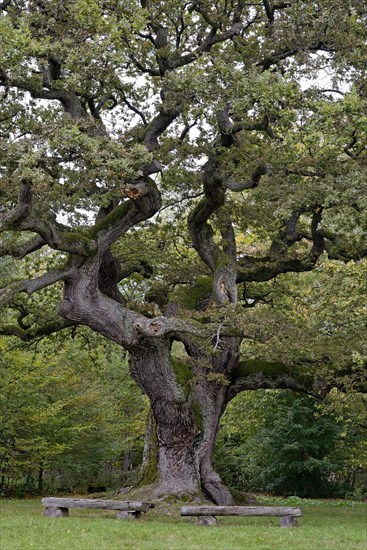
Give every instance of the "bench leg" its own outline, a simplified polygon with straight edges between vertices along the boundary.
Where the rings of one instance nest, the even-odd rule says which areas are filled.
[[[296,527],[298,526],[297,517],[293,516],[282,516],[280,520],[280,527]]]
[[[52,506],[53,507],[45,507],[44,512],[44,516],[49,517],[68,517],[69,515],[69,509],[67,508],[56,507]]]
[[[217,519],[213,516],[199,516],[197,519],[197,524],[199,525],[206,526],[210,526],[217,525],[218,523]]]
[[[137,511],[119,511],[117,515],[117,519],[139,519],[141,516],[141,512]]]

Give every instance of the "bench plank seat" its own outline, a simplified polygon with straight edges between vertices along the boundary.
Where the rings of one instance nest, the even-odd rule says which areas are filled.
[[[181,516],[199,516],[199,523],[203,525],[211,525],[215,524],[215,516],[280,516],[280,527],[293,527],[297,526],[297,517],[301,516],[302,513],[300,508],[294,507],[286,507],[242,506],[183,506],[181,509]],[[200,521],[203,516],[214,518],[212,522],[208,521]]]
[[[68,512],[69,508],[93,509],[116,510],[123,513],[117,514],[121,519],[130,515],[130,517],[139,517],[141,512],[147,512],[149,508],[154,508],[154,504],[140,501],[125,501],[113,500],[91,499],[69,498],[47,497],[42,499],[42,504],[45,510],[44,511],[44,516],[55,517],[68,516]]]
[[[289,515],[296,516],[301,516],[301,512],[300,508],[290,507],[273,507],[251,506],[183,506],[181,509],[181,516],[231,516],[285,516]]]

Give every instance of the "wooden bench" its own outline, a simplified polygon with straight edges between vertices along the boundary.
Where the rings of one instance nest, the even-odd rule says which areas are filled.
[[[205,525],[213,525],[217,523],[216,516],[280,516],[280,527],[297,527],[297,517],[301,516],[301,509],[293,507],[274,507],[252,506],[183,506],[181,509],[181,516],[198,516],[198,523]]]
[[[124,519],[129,517],[134,518],[139,518],[142,512],[147,512],[149,508],[154,508],[154,504],[138,501],[101,500],[95,499],[63,498],[52,497],[42,498],[42,504],[44,508],[44,515],[50,517],[64,517],[69,515],[69,508],[95,509],[112,510],[118,510],[117,518]]]

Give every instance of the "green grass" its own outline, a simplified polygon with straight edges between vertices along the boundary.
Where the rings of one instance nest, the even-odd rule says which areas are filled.
[[[1,530],[0,549],[5,550],[169,550],[357,550],[367,550],[366,524],[366,505],[359,503],[339,503],[335,501],[312,501],[294,502],[284,501],[284,504],[301,505],[303,514],[300,519],[298,528],[282,529],[278,527],[278,519],[262,517],[248,518],[219,518],[219,527],[202,527],[194,524],[194,520],[157,514],[151,511],[141,520],[116,520],[114,512],[71,510],[69,518],[47,518],[42,515],[42,508],[39,500],[20,500],[4,499],[1,504]],[[272,504],[268,499],[265,504]],[[166,509],[171,509],[167,503]]]

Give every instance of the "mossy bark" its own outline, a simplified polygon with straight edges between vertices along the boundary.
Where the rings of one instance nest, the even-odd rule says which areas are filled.
[[[145,440],[143,457],[143,461],[140,474],[139,485],[148,485],[156,483],[158,480],[158,441],[156,429],[156,423],[152,411],[150,411],[147,419],[146,426]]]
[[[162,339],[157,341],[153,347],[148,341],[144,352],[131,353],[130,360],[131,373],[138,384],[149,397],[151,405],[151,415],[154,420],[150,428],[155,425],[156,445],[154,450],[154,437],[150,434],[145,451],[145,463],[143,467],[143,478],[151,482],[154,464],[153,456],[156,451],[157,493],[168,494],[174,494],[180,496],[187,494],[197,494],[200,490],[200,485],[195,466],[193,451],[196,432],[194,414],[188,402],[182,387],[177,381],[170,358],[170,343]]]
[[[130,359],[131,372],[134,378],[150,399],[151,409],[148,425],[144,459],[140,484],[155,484],[154,495],[199,496],[204,496],[218,504],[232,504],[233,500],[229,491],[213,468],[212,457],[220,419],[228,399],[228,386],[220,379],[211,379],[200,358],[192,368],[177,361],[172,362],[170,354],[170,343],[162,341],[160,345],[147,348],[144,353],[132,353]],[[228,359],[232,360],[231,351],[227,349],[212,360],[213,368],[224,370],[228,366]]]

